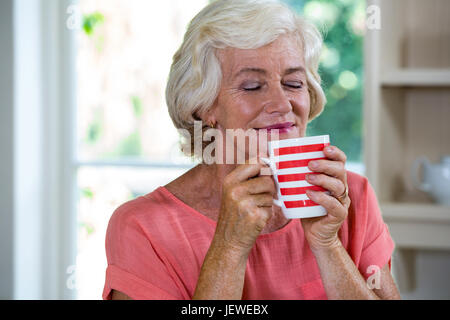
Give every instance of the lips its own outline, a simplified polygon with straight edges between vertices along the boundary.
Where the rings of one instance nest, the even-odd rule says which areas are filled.
[[[261,128],[258,128],[258,130],[273,130],[277,129],[280,130],[284,130],[290,128],[294,126],[294,123],[292,122],[287,122],[283,123],[280,123],[276,124]]]

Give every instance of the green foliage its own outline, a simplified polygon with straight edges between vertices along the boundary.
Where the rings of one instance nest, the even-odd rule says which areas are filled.
[[[101,129],[101,122],[97,121],[95,121],[90,124],[88,129],[86,142],[90,144],[95,144],[99,138],[100,137]]]
[[[92,199],[93,199],[94,195],[94,192],[89,188],[84,188],[82,189],[81,190],[81,196],[85,198]]]
[[[96,32],[99,26],[101,26],[105,21],[104,15],[99,12],[94,12],[94,13],[83,15],[83,28],[84,32],[87,36],[91,38],[98,52],[102,52],[104,47],[105,39],[103,34]]]
[[[283,0],[289,5],[314,22],[324,34],[324,51],[320,71],[322,83],[328,102],[322,114],[309,124],[307,135],[314,135],[330,134],[331,143],[339,147],[346,153],[348,160],[358,162],[362,161],[362,97],[363,86],[362,82],[363,76],[363,36],[355,32],[352,23],[356,23],[358,17],[364,16],[364,0],[351,1],[321,0]]]
[[[138,131],[136,131],[123,140],[119,146],[118,151],[118,155],[121,156],[140,156],[142,151],[141,150],[141,140],[140,135]]]
[[[96,28],[100,25],[104,23],[105,19],[103,15],[99,12],[94,12],[94,13],[83,15],[83,29],[86,35],[91,36],[93,35]]]
[[[103,118],[101,113],[98,108],[95,113],[93,121],[89,124],[85,137],[85,142],[88,144],[92,145],[96,143],[98,143],[97,142],[101,136],[103,131]]]
[[[291,8],[295,9],[297,12],[301,12],[303,9],[306,0],[284,0],[284,2],[288,4]]]
[[[112,152],[105,154],[102,158],[110,158],[133,157],[137,157],[142,155],[141,138],[139,133],[137,130],[131,134],[126,138],[121,141],[116,149]]]
[[[92,224],[84,222],[80,222],[79,225],[79,229],[85,229],[88,236],[92,235],[95,231],[95,228]]]
[[[142,100],[140,97],[136,96],[132,96],[131,99],[131,101],[133,108],[134,113],[137,118],[139,118],[142,116],[143,112],[143,107]]]

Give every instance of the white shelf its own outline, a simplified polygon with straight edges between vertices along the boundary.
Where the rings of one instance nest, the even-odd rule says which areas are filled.
[[[450,206],[443,206],[431,204],[396,203],[381,204],[381,209],[383,213],[383,218],[389,227],[390,232],[397,247],[418,249],[441,250],[450,250]]]
[[[381,79],[381,85],[385,87],[400,87],[404,86],[423,87],[450,87],[450,69],[401,69],[382,74]]]
[[[422,222],[441,222],[450,223],[450,206],[444,206],[435,204],[421,203],[387,203],[381,205],[383,212],[383,217],[388,218],[393,221],[399,221],[404,220]]]

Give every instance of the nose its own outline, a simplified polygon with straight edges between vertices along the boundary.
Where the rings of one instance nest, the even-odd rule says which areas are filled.
[[[283,89],[281,85],[271,86],[267,93],[267,101],[264,105],[264,110],[270,114],[274,113],[285,114],[292,111],[292,106],[288,97],[286,93]]]

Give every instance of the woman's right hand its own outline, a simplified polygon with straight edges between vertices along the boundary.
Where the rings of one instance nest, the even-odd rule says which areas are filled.
[[[267,165],[263,164],[251,164],[247,163],[236,167],[232,172],[227,175],[223,183],[220,213],[218,218],[215,236],[215,243],[225,247],[232,251],[243,254],[248,254],[255,243],[256,239],[272,216],[273,197],[276,193],[276,188],[273,180],[271,176],[259,176],[261,169]]]
[[[258,236],[272,216],[273,195],[277,193],[271,176],[259,176],[261,169],[266,165],[262,164],[252,164],[246,163],[237,167],[225,177],[222,187],[222,194],[220,211],[213,240],[204,260],[194,294],[192,299],[213,299],[218,300],[235,299],[241,299],[243,290],[247,258]]]

